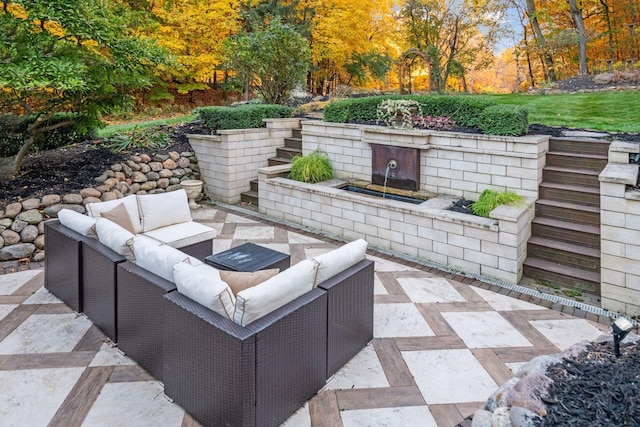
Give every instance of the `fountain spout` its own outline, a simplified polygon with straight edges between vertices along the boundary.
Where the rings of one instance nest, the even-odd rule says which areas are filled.
[[[397,169],[398,165],[396,160],[395,159],[391,159],[388,163],[387,165],[387,169],[389,169],[393,170]]]
[[[389,171],[397,169],[398,165],[397,161],[395,159],[391,159],[388,163],[386,168],[384,181],[383,194],[383,198],[386,198],[386,194],[388,175],[389,177]]]

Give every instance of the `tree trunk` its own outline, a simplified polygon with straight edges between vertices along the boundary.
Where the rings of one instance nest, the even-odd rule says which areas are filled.
[[[533,71],[531,60],[531,56],[529,46],[527,32],[528,34],[526,27],[524,27],[524,29],[523,36],[524,34],[525,51],[527,64],[529,76],[530,77],[531,87],[534,88],[536,87],[536,82],[535,77]]]
[[[13,173],[16,174],[20,171],[21,163],[38,136],[48,131],[56,129],[73,123],[73,120],[68,120],[51,125],[41,127],[44,122],[53,117],[54,113],[50,113],[44,116],[40,116],[31,124],[27,128],[27,130],[29,137],[21,147],[15,157],[13,168]]]
[[[588,68],[586,52],[587,42],[587,36],[581,9],[577,6],[577,0],[568,0],[571,15],[578,34],[579,71],[580,76],[588,74]]]
[[[459,17],[456,15],[454,25],[454,33],[449,43],[449,47],[450,49],[448,57],[446,62],[445,69],[443,77],[443,92],[446,87],[446,85],[450,71],[451,66],[454,56],[457,51],[458,39],[459,21]]]
[[[534,0],[526,0],[527,12],[532,29],[536,38],[537,44],[541,51],[540,54],[546,66],[548,74],[548,79],[553,82],[557,80],[554,67],[554,62],[552,57],[548,50],[546,41],[540,27],[537,17],[537,13]]]
[[[603,7],[603,11],[604,17],[607,27],[607,32],[609,48],[610,54],[609,55],[611,60],[613,61],[615,56],[615,52],[613,34],[613,30],[609,10],[609,6],[606,0],[600,0],[600,2]]]

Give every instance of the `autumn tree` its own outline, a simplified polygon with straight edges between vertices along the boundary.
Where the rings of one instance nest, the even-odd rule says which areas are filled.
[[[128,10],[116,4],[95,0],[18,0],[2,2],[0,15],[0,115],[14,125],[28,122],[28,137],[15,157],[13,171],[17,173],[24,157],[38,136],[59,127],[73,124],[80,130],[100,124],[100,114],[118,108],[125,108],[132,103],[130,91],[149,86],[155,66],[165,63],[165,54],[150,40],[136,36],[128,19]],[[50,124],[49,120],[58,113],[67,113],[66,119]]]
[[[227,41],[226,48],[228,64],[237,74],[250,81],[266,103],[282,104],[286,102],[291,91],[298,85],[303,83],[310,63],[311,53],[307,41],[291,26],[282,23],[278,17],[264,27],[250,32],[242,31],[232,37]]]

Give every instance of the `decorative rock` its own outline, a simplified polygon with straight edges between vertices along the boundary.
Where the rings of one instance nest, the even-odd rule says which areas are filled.
[[[107,170],[105,173],[105,175],[109,178],[113,178],[115,176],[115,172],[111,170]]]
[[[140,156],[141,162],[145,163],[149,163],[151,160],[150,156],[146,154],[141,154]]]
[[[110,189],[114,187],[119,181],[114,178],[108,178],[104,183],[104,185],[108,186]]]
[[[126,180],[126,175],[122,172],[116,172],[115,175],[115,179],[116,179],[121,182]]]
[[[152,180],[156,181],[161,178],[158,172],[148,172],[146,175],[146,176],[148,180]]]
[[[196,164],[198,163],[198,159],[194,156],[189,156],[191,157],[188,157],[191,163],[192,164]]]
[[[492,417],[493,413],[485,410],[478,410],[474,413],[472,422],[471,427],[493,427],[493,422]]]
[[[19,243],[20,243],[20,235],[16,232],[8,229],[3,231],[0,235],[4,240],[5,245],[15,245]]]
[[[172,177],[169,179],[170,185],[175,185],[180,183],[180,179],[176,177]]]
[[[46,221],[42,221],[37,225],[38,233],[38,234],[43,235],[44,233],[44,222]]]
[[[34,225],[27,225],[20,233],[20,237],[22,242],[25,243],[30,243],[34,241],[38,236],[38,230],[36,226]]]
[[[130,191],[130,189],[129,185],[124,182],[121,182],[117,184],[114,190],[124,195]]]
[[[518,378],[512,378],[504,384],[497,389],[488,399],[485,405],[484,409],[492,412],[496,410],[498,407],[507,406],[507,397],[511,389],[519,380]]]
[[[0,235],[0,247],[1,249],[4,245],[4,240]]]
[[[185,173],[184,169],[178,168],[173,170],[172,173],[174,177],[178,177],[179,178],[185,175]]]
[[[132,183],[130,186],[130,191],[132,194],[136,194],[140,189],[140,184],[138,183]]]
[[[98,183],[102,183],[107,179],[110,177],[105,174],[103,174],[96,178],[95,177],[95,181]]]
[[[54,204],[59,203],[61,202],[61,198],[59,195],[55,194],[49,194],[51,195],[46,195],[42,197],[41,203],[41,207],[45,207],[50,206]]]
[[[140,156],[136,155],[131,155],[129,158],[129,160],[134,162],[136,163],[140,163],[141,161],[141,160]]]
[[[42,215],[39,210],[35,209],[31,209],[23,212],[16,217],[17,220],[20,220],[25,222],[29,224],[36,224],[40,223],[44,219]]]
[[[32,255],[36,248],[34,244],[30,243],[20,243],[12,245],[3,247],[0,251],[0,261],[5,261],[9,260],[27,258]]]
[[[22,205],[20,202],[16,202],[10,204],[5,207],[5,212],[4,216],[7,218],[13,218],[17,216],[22,210]]]
[[[35,253],[32,258],[34,262],[39,262],[43,261],[45,257],[45,252],[43,251],[42,251]]]
[[[40,199],[36,198],[32,198],[22,201],[22,206],[23,210],[27,210],[36,209],[40,208],[41,203]]]
[[[62,200],[63,204],[82,204],[83,200],[83,197],[78,194],[67,194],[62,197]]]
[[[173,175],[172,171],[168,169],[163,169],[158,172],[160,178],[171,178]]]
[[[165,160],[169,159],[169,156],[165,154],[161,154],[157,153],[159,154],[155,154],[152,159],[154,161],[160,162],[164,162]]]
[[[509,412],[509,408],[505,407],[501,407],[496,409],[492,415],[493,425],[495,427],[511,427],[511,424]]]
[[[540,416],[525,408],[517,406],[513,406],[510,410],[510,419],[512,427],[538,427],[542,424],[542,419]]]
[[[17,233],[19,233],[29,224],[25,221],[19,220],[20,219],[15,219],[13,222],[12,226],[11,224],[11,230]]]
[[[134,172],[132,175],[132,181],[136,183],[143,183],[147,181],[148,180],[146,176],[143,173],[139,172]]]
[[[86,209],[82,205],[70,204],[66,204],[58,204],[50,206],[44,209],[44,213],[48,216],[52,218],[57,218],[59,211],[63,209],[70,209],[83,214],[86,213]]]
[[[97,186],[96,189],[97,190],[102,194],[102,193],[110,191],[112,189],[107,185],[99,185],[101,186]]]
[[[190,157],[194,157],[195,155],[195,153],[194,152],[186,151],[185,152],[181,152],[180,155],[181,157],[185,157],[189,158]]]
[[[175,184],[171,185],[164,190],[167,192],[174,191],[178,190],[182,188],[180,184],[178,183],[179,184]]]
[[[150,190],[149,193],[150,194],[166,193],[164,189],[155,188],[157,189]]]
[[[142,163],[139,165],[140,167],[139,171],[142,173],[146,173],[145,174],[151,171],[150,165]]]
[[[162,163],[164,168],[172,170],[176,168],[177,166],[176,162],[171,159],[168,159],[163,162]]]
[[[613,73],[602,73],[595,76],[594,76],[593,80],[595,84],[600,85],[605,85],[610,84],[613,78]]]
[[[146,195],[147,193],[147,192],[143,190],[140,190],[135,194],[140,195]]]
[[[10,228],[13,222],[14,221],[10,218],[4,218],[0,219],[0,228],[3,227],[6,229],[6,228]]]
[[[167,178],[161,178],[157,180],[157,188],[164,189],[166,189],[169,185],[169,179]]]
[[[128,166],[124,164],[122,164],[123,169],[122,170],[125,174],[126,176],[130,176],[132,173],[133,172],[131,168]]]
[[[90,203],[97,203],[101,202],[101,199],[97,197],[88,197],[83,200],[83,205],[85,206]]]
[[[123,168],[121,164],[114,164],[111,166],[111,170],[117,173],[117,172],[121,172]]]
[[[140,189],[144,191],[148,191],[156,188],[157,184],[157,182],[155,181],[148,181],[141,184]]]
[[[99,198],[101,194],[99,191],[94,188],[85,188],[79,191],[81,192],[79,193],[83,198],[92,197]]]
[[[189,159],[185,158],[180,158],[177,163],[180,168],[187,168],[190,166],[190,162]]]
[[[113,189],[112,191],[116,196],[119,199],[124,197],[125,196],[121,193],[123,192],[118,191],[117,189]]]
[[[510,406],[522,406],[542,416],[546,415],[545,405],[540,398],[540,391],[547,390],[552,381],[547,375],[531,374],[524,377],[513,386],[507,396],[507,404]]]
[[[516,373],[516,378],[521,378],[525,376],[535,374],[544,375],[548,367],[553,364],[562,363],[561,358],[557,355],[542,355],[534,358],[520,368]]]
[[[169,159],[174,160],[172,161],[177,162],[180,158],[180,154],[174,151],[172,151],[168,153]]]
[[[163,169],[163,166],[161,162],[150,162],[149,165],[152,171],[157,172],[158,172]]]
[[[133,171],[138,171],[140,168],[139,164],[134,162],[130,160],[129,159],[126,163],[127,166]]]
[[[109,201],[118,199],[117,195],[114,192],[110,191],[102,194],[101,199],[103,201]]]

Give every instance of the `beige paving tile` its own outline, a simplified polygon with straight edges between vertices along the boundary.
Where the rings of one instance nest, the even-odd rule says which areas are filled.
[[[445,319],[469,348],[482,348],[515,346],[520,347],[532,345],[522,334],[498,313],[491,311],[483,312],[446,312],[441,314]]]
[[[386,408],[358,410],[347,410],[340,413],[342,420],[343,427],[387,427],[392,426],[415,427],[438,427],[427,406],[416,406],[412,407]]]

